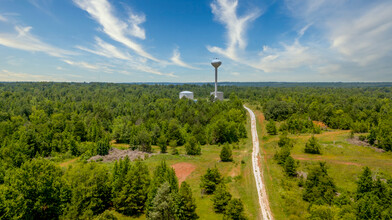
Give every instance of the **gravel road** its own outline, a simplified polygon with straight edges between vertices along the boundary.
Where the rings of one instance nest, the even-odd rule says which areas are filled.
[[[270,220],[274,219],[271,213],[267,196],[265,188],[265,184],[263,182],[263,175],[262,171],[259,166],[261,165],[261,162],[259,162],[260,157],[259,156],[259,141],[256,126],[256,119],[255,115],[252,110],[244,106],[245,109],[249,112],[251,119],[251,128],[253,145],[252,160],[253,171],[256,183],[259,201],[260,209],[261,209],[262,219],[266,220]]]

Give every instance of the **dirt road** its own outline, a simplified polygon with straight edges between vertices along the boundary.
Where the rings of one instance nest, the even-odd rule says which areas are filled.
[[[252,110],[244,106],[245,109],[249,112],[251,119],[251,126],[253,145],[252,159],[252,163],[253,171],[256,183],[259,201],[259,204],[261,209],[262,219],[267,220],[272,220],[273,218],[272,214],[271,213],[267,196],[265,188],[265,184],[263,182],[263,175],[262,171],[259,166],[259,163],[261,166],[261,162],[259,162],[259,142],[256,125],[256,120],[255,115]]]

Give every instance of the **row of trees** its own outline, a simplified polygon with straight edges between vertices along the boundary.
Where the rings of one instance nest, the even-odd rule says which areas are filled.
[[[147,166],[141,161],[137,161],[132,164],[127,157],[115,163],[113,170],[109,170],[106,165],[94,163],[81,164],[70,168],[65,171],[47,159],[35,159],[25,163],[20,168],[16,168],[8,172],[4,182],[0,187],[0,219],[56,219],[60,218],[73,219],[89,219],[103,212],[111,207],[124,215],[137,216],[146,213],[147,219],[197,219],[195,202],[190,187],[185,181],[179,189],[174,170],[170,168],[163,162],[155,168],[155,171],[151,179]]]

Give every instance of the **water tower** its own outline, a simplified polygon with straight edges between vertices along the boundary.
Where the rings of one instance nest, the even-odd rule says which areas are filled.
[[[210,93],[212,94],[210,95],[214,95],[215,100],[220,99],[218,100],[223,100],[223,92],[218,92],[217,89],[217,83],[218,67],[223,63],[217,58],[215,58],[211,63],[212,65],[215,69],[215,91]]]

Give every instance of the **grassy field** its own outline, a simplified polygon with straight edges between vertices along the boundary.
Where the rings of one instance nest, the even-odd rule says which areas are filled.
[[[351,144],[347,141],[350,131],[334,130],[315,135],[322,146],[322,155],[313,155],[304,153],[305,144],[312,134],[289,135],[290,138],[295,140],[295,144],[291,152],[292,157],[299,161],[299,166],[297,170],[306,173],[308,172],[310,167],[314,166],[320,161],[325,161],[327,165],[329,175],[334,179],[338,192],[343,193],[349,193],[356,190],[356,183],[358,175],[362,172],[363,167],[367,166],[371,168],[372,172],[380,176],[392,177],[392,154],[379,152],[373,148]],[[279,136],[269,136],[265,131],[265,122],[263,114],[259,111],[255,111],[258,123],[258,129],[261,146],[261,155],[264,159],[263,166],[267,192],[269,197],[271,209],[275,219],[297,219],[298,216],[305,217],[307,207],[307,203],[302,200],[302,190],[298,185],[298,178],[286,178],[281,167],[273,160],[273,156],[278,148],[278,144]]]
[[[196,201],[197,207],[197,213],[201,219],[222,219],[223,214],[216,214],[213,210],[213,204],[211,200],[212,195],[201,195],[201,191],[199,186],[200,182],[200,177],[205,174],[207,168],[212,168],[216,165],[221,174],[225,177],[225,181],[230,190],[234,198],[241,198],[244,204],[246,214],[249,219],[257,219],[259,215],[258,201],[257,192],[252,170],[251,158],[252,146],[250,128],[250,120],[248,116],[247,128],[248,134],[248,138],[242,140],[238,145],[234,144],[239,149],[233,149],[234,162],[220,162],[219,156],[221,147],[214,145],[202,146],[202,156],[186,156],[184,147],[178,147],[180,155],[162,154],[155,155],[145,160],[150,168],[150,173],[152,176],[154,168],[164,159],[169,166],[180,163],[192,164],[195,169],[190,175],[186,177],[186,181],[192,187],[193,195]],[[73,163],[78,163],[76,158],[71,160],[63,161],[59,166],[66,167]],[[121,219],[128,219],[131,217],[127,217],[113,211],[114,214]],[[155,152],[159,152],[158,147],[154,146],[153,148]],[[106,164],[112,168],[113,162]],[[115,146],[123,149],[127,146]],[[142,216],[138,219],[145,219],[145,216]],[[168,151],[171,151],[170,146]]]

